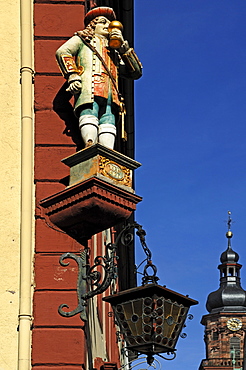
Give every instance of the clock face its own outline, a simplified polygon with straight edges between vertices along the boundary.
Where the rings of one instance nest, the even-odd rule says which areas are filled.
[[[232,318],[227,321],[227,325],[228,329],[232,331],[236,331],[240,329],[241,329],[242,325],[242,321],[240,319],[236,318]]]

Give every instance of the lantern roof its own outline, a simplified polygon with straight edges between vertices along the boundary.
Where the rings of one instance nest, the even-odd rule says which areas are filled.
[[[164,298],[174,300],[172,301],[177,301],[187,307],[198,304],[198,301],[190,298],[186,294],[186,296],[169,289],[164,286],[159,285],[154,283],[152,284],[148,284],[143,286],[137,287],[122,291],[110,296],[104,297],[103,300],[112,304],[117,304],[121,303],[126,300],[130,300],[142,297],[155,295],[160,296],[164,296]]]

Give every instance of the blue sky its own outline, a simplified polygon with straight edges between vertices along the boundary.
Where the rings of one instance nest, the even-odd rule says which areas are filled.
[[[157,265],[160,283],[183,294],[188,294],[199,301],[199,305],[190,309],[195,318],[188,323],[185,331],[188,335],[186,339],[179,339],[177,357],[174,361],[163,361],[163,369],[188,370],[197,370],[201,361],[205,356],[205,346],[203,342],[203,327],[200,323],[202,315],[207,313],[205,306],[207,295],[219,287],[219,274],[218,267],[220,254],[227,248],[226,230],[227,211],[231,210],[233,220],[232,229],[233,233],[232,246],[240,255],[239,263],[243,264],[242,273],[242,286],[246,289],[246,212],[245,201],[246,179],[246,46],[246,2],[242,0],[135,0],[135,47],[144,67],[144,75],[135,85],[136,151],[136,160],[142,163],[142,167],[136,171],[136,193],[144,198],[143,202],[137,206],[136,219],[147,230],[147,243],[153,253],[153,262]],[[138,252],[138,261],[143,256]]]

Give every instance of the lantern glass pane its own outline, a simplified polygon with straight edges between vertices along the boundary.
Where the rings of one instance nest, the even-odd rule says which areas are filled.
[[[138,299],[138,300],[133,301],[133,305],[134,313],[141,316],[142,314],[142,299]]]
[[[166,318],[171,315],[172,305],[171,301],[169,300],[165,300],[164,303],[164,312],[165,318]]]
[[[139,300],[131,301],[127,302],[122,305],[125,318],[125,321],[122,323],[125,330],[129,328],[130,332],[131,330],[131,335],[135,336],[143,334],[142,333],[142,315],[141,317],[142,311],[142,299],[137,299]]]
[[[127,321],[131,319],[133,312],[131,301],[129,302],[127,302],[123,304],[123,309],[125,317],[125,318]]]
[[[179,306],[177,303],[174,303],[172,309],[173,307],[172,311],[172,315],[175,321],[179,320],[178,319],[179,314],[181,310],[180,304]]]
[[[135,323],[130,320],[129,322],[128,320],[128,324],[133,336],[141,335],[142,333],[142,329],[141,320],[139,320]]]

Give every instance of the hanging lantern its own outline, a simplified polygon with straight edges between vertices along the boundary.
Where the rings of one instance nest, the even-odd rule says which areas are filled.
[[[154,355],[159,355],[165,353],[173,355],[173,358],[165,358],[170,360],[175,358],[176,344],[186,320],[190,306],[198,304],[197,301],[157,284],[158,280],[156,267],[152,262],[152,254],[146,244],[145,239],[146,232],[141,228],[143,227],[135,222],[125,226],[117,237],[115,243],[108,243],[106,247],[106,252],[105,256],[98,256],[94,258],[94,263],[91,267],[86,263],[88,250],[81,251],[81,257],[69,252],[64,254],[60,258],[60,263],[65,266],[69,263],[63,261],[68,258],[72,258],[77,262],[79,269],[77,288],[78,300],[78,307],[71,311],[63,310],[64,307],[68,308],[68,304],[60,304],[58,311],[63,317],[71,317],[79,313],[83,321],[87,320],[86,310],[87,300],[98,294],[106,291],[112,282],[117,276],[117,259],[116,250],[121,245],[127,246],[133,239],[132,228],[137,229],[136,233],[139,237],[143,250],[146,255],[146,259],[141,263],[146,262],[142,275],[142,286],[122,291],[102,299],[111,304],[115,318],[125,339],[127,349],[136,352],[147,355],[147,362],[150,366],[154,360]],[[87,290],[87,283],[90,283],[92,290]],[[103,273],[97,270],[100,267]],[[148,274],[150,269],[153,275]]]
[[[154,283],[123,291],[108,297],[103,298],[103,300],[110,303],[113,309],[115,317],[125,340],[127,349],[139,352],[144,354],[151,355],[162,353],[174,353],[177,341],[185,322],[190,306],[198,304],[198,301],[194,300]]]

